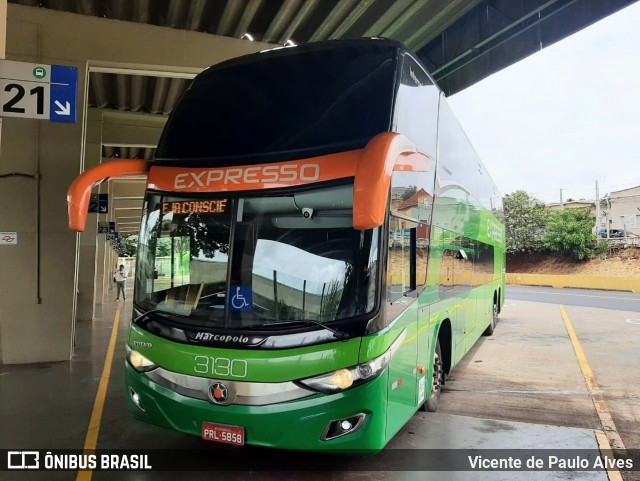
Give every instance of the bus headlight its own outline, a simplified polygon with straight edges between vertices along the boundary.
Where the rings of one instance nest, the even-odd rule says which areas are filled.
[[[363,363],[351,368],[347,368],[339,369],[333,372],[310,378],[298,381],[299,383],[318,392],[329,393],[335,393],[363,383],[376,377],[384,371],[405,340],[408,331],[405,329],[392,344],[386,352],[380,356],[370,361]]]
[[[139,351],[133,350],[127,346],[127,358],[132,367],[139,372],[146,372],[154,369],[158,366],[140,353]]]

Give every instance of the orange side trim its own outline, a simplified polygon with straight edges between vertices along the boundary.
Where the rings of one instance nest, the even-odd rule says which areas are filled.
[[[73,182],[69,188],[67,194],[67,198],[69,221],[69,228],[79,232],[83,232],[85,228],[91,192],[92,188],[98,183],[112,177],[119,176],[142,175],[146,175],[150,167],[150,162],[143,160],[120,160],[116,161],[109,161],[94,167],[84,172],[77,178]]]
[[[389,192],[393,170],[401,171],[426,172],[433,159],[418,151],[410,141],[400,134],[390,132],[386,132],[378,135],[371,140],[362,152],[355,177],[354,196],[354,211],[353,216],[354,228],[358,230],[365,230],[383,225],[387,210]]]

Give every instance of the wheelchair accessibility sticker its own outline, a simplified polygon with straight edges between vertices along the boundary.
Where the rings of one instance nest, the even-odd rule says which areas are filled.
[[[251,311],[253,302],[252,301],[252,291],[251,287],[235,286],[231,286],[231,292],[230,303],[229,307],[231,311]]]

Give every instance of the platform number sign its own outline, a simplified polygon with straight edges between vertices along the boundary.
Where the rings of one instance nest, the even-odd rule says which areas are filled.
[[[108,194],[91,194],[88,209],[88,213],[108,214],[108,206],[109,205]]]
[[[0,60],[0,116],[7,117],[17,117],[50,120],[56,122],[76,122],[76,106],[78,75],[77,67],[37,64],[4,60]]]

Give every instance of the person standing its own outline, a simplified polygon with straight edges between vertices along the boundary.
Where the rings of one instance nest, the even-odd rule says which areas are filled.
[[[124,265],[120,265],[118,270],[114,273],[114,281],[116,282],[117,294],[116,301],[118,301],[120,297],[120,293],[122,293],[123,300],[127,299],[126,298],[125,291],[125,284],[128,277],[128,273]]]

